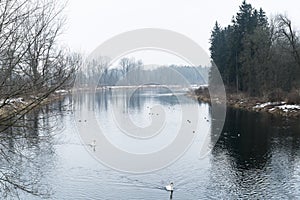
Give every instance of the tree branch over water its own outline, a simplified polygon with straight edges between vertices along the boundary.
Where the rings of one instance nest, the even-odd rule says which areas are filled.
[[[0,160],[5,160],[9,167],[17,164],[11,161],[10,156],[18,156],[19,160],[26,159],[31,160],[30,156],[26,156],[16,149],[21,146],[7,144],[7,140],[14,140],[15,137],[27,139],[31,137],[21,132],[36,128],[31,122],[30,113],[46,101],[49,102],[55,97],[55,91],[62,89],[68,89],[72,86],[76,71],[81,62],[81,56],[66,49],[59,46],[58,41],[59,37],[62,32],[65,22],[65,18],[62,13],[65,6],[58,1],[54,0],[32,1],[34,0],[2,0],[0,3],[0,126],[1,142]],[[9,168],[4,170],[6,165],[0,166],[0,196],[19,189],[34,194],[39,193],[32,187],[35,181],[26,181],[18,180],[17,174],[14,174],[17,178],[8,175]],[[11,142],[14,143],[20,141],[18,140]]]

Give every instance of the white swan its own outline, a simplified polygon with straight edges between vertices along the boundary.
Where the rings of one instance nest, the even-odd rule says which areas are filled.
[[[91,149],[92,147],[95,152],[96,144],[96,140],[93,140],[91,144],[90,142],[89,146],[91,146]]]
[[[174,190],[173,183],[172,181],[169,185],[165,186],[165,188],[167,191],[171,191],[172,192]]]

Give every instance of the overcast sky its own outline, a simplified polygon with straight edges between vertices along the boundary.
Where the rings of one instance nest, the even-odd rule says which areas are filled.
[[[183,34],[196,42],[208,53],[210,34],[216,20],[223,26],[227,26],[231,21],[232,17],[238,10],[242,0],[209,0],[205,1],[197,0],[69,0],[66,13],[68,19],[65,33],[63,36],[64,41],[72,50],[79,51],[89,54],[103,42],[111,37],[126,31],[142,28],[160,28],[172,30]],[[296,29],[300,29],[300,2],[295,0],[274,0],[270,1],[264,0],[248,0],[247,2],[252,4],[252,6],[258,9],[261,7],[266,11],[268,17],[277,13],[286,13],[292,20]],[[160,54],[157,52],[139,53],[141,57],[146,54],[152,54],[152,60],[147,61],[147,55],[144,59],[148,64],[155,62],[158,58],[156,54]],[[164,54],[161,64],[170,64],[174,58],[174,63],[178,63],[175,57]]]

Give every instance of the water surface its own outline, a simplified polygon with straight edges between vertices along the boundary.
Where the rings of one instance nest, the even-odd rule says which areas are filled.
[[[63,128],[58,129],[53,137],[53,142],[48,148],[52,151],[45,151],[35,162],[43,162],[42,175],[42,181],[51,191],[50,199],[169,199],[171,195],[162,188],[171,181],[175,182],[175,189],[172,199],[267,199],[271,198],[282,199],[300,198],[300,121],[283,118],[278,118],[267,114],[255,113],[240,110],[228,109],[226,120],[221,136],[218,137],[214,118],[211,114],[209,105],[200,103],[186,97],[182,91],[174,94],[168,90],[154,89],[145,89],[137,92],[133,95],[125,89],[113,89],[111,90],[99,90],[95,96],[97,105],[90,105],[108,138],[120,147],[133,152],[139,150],[144,153],[148,153],[164,147],[176,132],[178,124],[182,123],[181,114],[181,109],[195,104],[199,105],[199,124],[193,144],[183,156],[170,166],[151,173],[141,174],[130,174],[113,170],[95,160],[87,150],[88,146],[83,145],[77,133],[75,118],[71,111],[62,111],[59,120]],[[124,113],[129,115],[133,122],[140,126],[146,126],[151,122],[149,117],[150,109],[158,105],[164,109],[167,121],[163,136],[157,142],[157,146],[136,145],[124,137],[115,125],[111,109],[117,105]],[[203,140],[201,132],[207,132],[210,136],[211,143],[217,142],[212,151],[205,158],[200,158],[200,151]],[[84,105],[88,104],[93,96],[92,94],[83,94],[81,100],[75,103]],[[38,199],[40,198],[24,194],[25,199]],[[186,130],[188,134],[192,130]],[[71,100],[66,98],[66,102]]]

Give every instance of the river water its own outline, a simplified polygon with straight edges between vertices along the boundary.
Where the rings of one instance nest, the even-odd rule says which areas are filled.
[[[77,128],[78,122],[71,108],[59,110],[56,118],[51,123],[58,127],[52,131],[51,143],[41,142],[30,143],[31,147],[39,146],[39,154],[33,162],[41,164],[40,179],[39,183],[49,191],[49,199],[119,199],[166,199],[170,199],[170,193],[164,190],[164,186],[173,181],[175,189],[172,198],[180,200],[185,199],[293,199],[300,198],[300,121],[272,116],[268,114],[255,113],[228,108],[225,124],[222,133],[219,138],[213,130],[214,124],[214,117],[211,113],[210,105],[197,102],[185,96],[184,90],[173,94],[168,90],[156,89],[143,89],[133,96],[128,93],[128,89],[99,90],[95,95],[96,105],[90,105],[94,110],[95,116],[109,139],[122,148],[132,151],[139,149],[142,153],[148,153],[164,146],[172,141],[167,138],[176,132],[177,124],[183,123],[182,114],[182,109],[196,105],[199,109],[199,121],[193,142],[187,151],[171,165],[151,173],[135,174],[116,171],[96,160],[93,156],[93,152],[89,146],[82,144]],[[113,105],[118,105],[125,114],[129,114],[132,121],[142,126],[150,123],[151,108],[158,106],[163,108],[167,122],[164,128],[166,133],[157,145],[143,148],[123,138],[111,115]],[[200,151],[203,140],[201,132],[208,132],[211,137],[210,141],[217,140],[212,151],[202,158],[200,156]],[[89,103],[89,99],[94,97],[90,94],[83,94],[81,101],[76,102],[77,105],[84,105]],[[38,197],[21,193],[21,199],[41,199]],[[65,101],[55,106],[70,103],[71,98],[67,97]],[[31,168],[22,169],[25,174],[30,174]],[[37,152],[36,148],[30,148],[33,152]],[[86,132],[91,131],[87,127]]]

